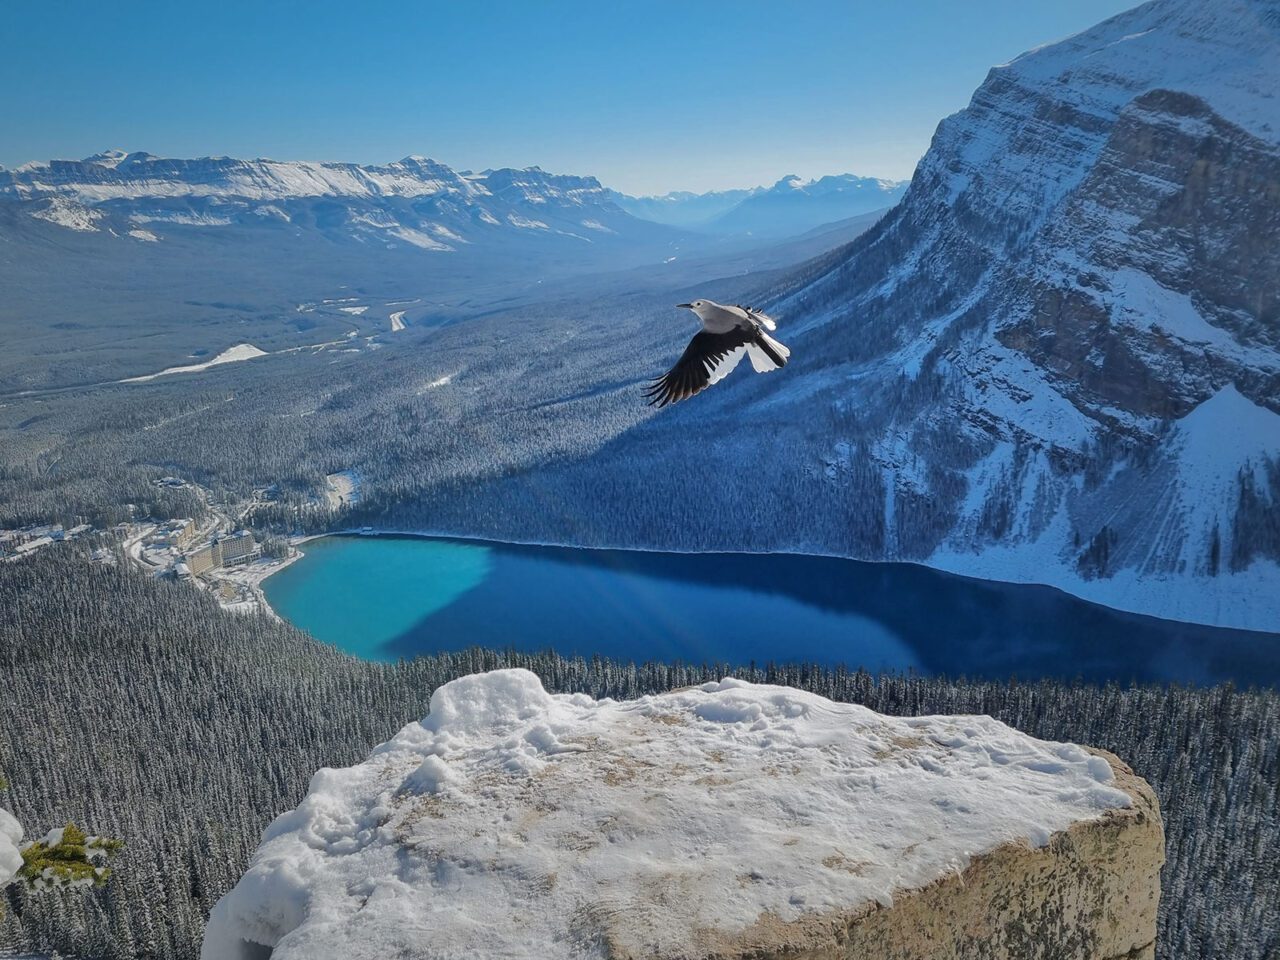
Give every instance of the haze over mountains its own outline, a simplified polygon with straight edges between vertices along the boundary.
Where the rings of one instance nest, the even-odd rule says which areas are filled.
[[[843,174],[807,181],[795,175],[784,176],[772,186],[698,194],[674,192],[659,196],[633,197],[615,192],[611,194],[620,207],[638,217],[674,226],[686,227],[712,233],[777,238],[799,234],[825,224],[892,207],[905,193],[908,183]]]
[[[637,198],[604,188],[595,177],[552,174],[537,168],[460,172],[429,158],[411,156],[383,166],[228,158],[171,159],[110,149],[79,161],[55,160],[0,171],[0,202],[18,202],[30,217],[77,232],[106,233],[145,242],[159,242],[167,228],[249,226],[318,230],[330,239],[453,253],[465,244],[492,243],[515,231],[584,243],[613,245],[670,241],[686,231],[782,238],[894,205],[907,184],[843,174],[806,182],[795,176],[784,177],[771,188]],[[654,229],[654,223],[680,231]]]
[[[651,222],[624,210],[615,194],[592,177],[552,174],[537,168],[463,172],[418,156],[379,166],[227,158],[178,159],[109,150],[81,160],[52,160],[0,172],[0,285],[9,295],[0,308],[0,329],[16,349],[0,360],[0,389],[97,382],[185,365],[248,340],[267,350],[335,340],[350,331],[349,317],[304,306],[342,298],[354,289],[406,300],[438,322],[537,295],[539,285],[568,278],[666,265],[668,274],[713,257],[721,264],[711,271],[735,272],[779,258],[763,248],[817,225],[833,224],[780,257],[790,265],[852,237],[872,221],[846,217],[852,207],[838,189],[810,198],[804,189],[791,191],[804,207],[799,216],[765,212],[773,226],[759,234]],[[126,362],[131,345],[155,352],[155,361]],[[33,354],[57,354],[55,365],[32,362]],[[71,329],[94,331],[87,343],[66,333]]]

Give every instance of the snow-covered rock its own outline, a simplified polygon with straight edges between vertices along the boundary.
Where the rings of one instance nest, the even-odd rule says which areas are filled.
[[[462,678],[436,690],[426,719],[410,724],[357,767],[318,771],[302,804],[270,825],[245,877],[212,911],[202,960],[369,958],[554,958],[835,956],[836,943],[862,943],[865,950],[839,956],[966,956],[981,941],[985,957],[1018,956],[1031,937],[1056,939],[1064,957],[1138,956],[1153,941],[1162,841],[1154,797],[1121,763],[1077,746],[1037,741],[985,716],[893,718],[791,689],[729,680],[628,702],[548,695],[531,672],[507,670]]]
[[[20,846],[23,836],[23,829],[14,817],[7,811],[0,807],[0,889],[8,884],[17,874],[23,863],[20,851]]]

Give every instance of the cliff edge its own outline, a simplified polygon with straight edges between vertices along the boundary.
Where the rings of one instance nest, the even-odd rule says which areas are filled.
[[[627,702],[548,694],[531,672],[506,670],[462,678],[436,690],[426,719],[410,724],[356,767],[318,771],[302,804],[270,825],[245,877],[214,907],[201,960],[360,960],[395,956],[431,958],[730,958],[829,960],[837,958],[1141,958],[1153,956],[1164,835],[1152,790],[1115,757],[1073,745],[1042,742],[983,716],[893,718],[789,688],[725,681]]]

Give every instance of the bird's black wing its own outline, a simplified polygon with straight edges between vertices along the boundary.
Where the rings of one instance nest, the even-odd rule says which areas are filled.
[[[726,375],[744,355],[747,343],[754,339],[755,332],[740,328],[736,328],[728,332],[720,334],[701,331],[695,335],[675,365],[664,375],[652,381],[644,392],[649,404],[660,407],[691,397]]]

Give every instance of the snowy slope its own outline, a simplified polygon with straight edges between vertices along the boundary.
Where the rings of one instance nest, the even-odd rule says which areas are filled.
[[[1107,761],[1076,746],[1037,741],[987,717],[893,718],[798,691],[731,680],[630,702],[548,695],[532,673],[510,670],[461,678],[434,692],[428,717],[407,727],[358,766],[317,772],[302,803],[270,826],[246,876],[213,910],[202,951],[203,960],[246,960],[271,947],[273,960],[400,957],[537,959],[681,954],[716,933],[734,934],[770,914],[784,922],[871,902],[889,905],[897,891],[927,884],[1001,844],[1022,840],[1042,847],[1056,831],[1131,804]]]

